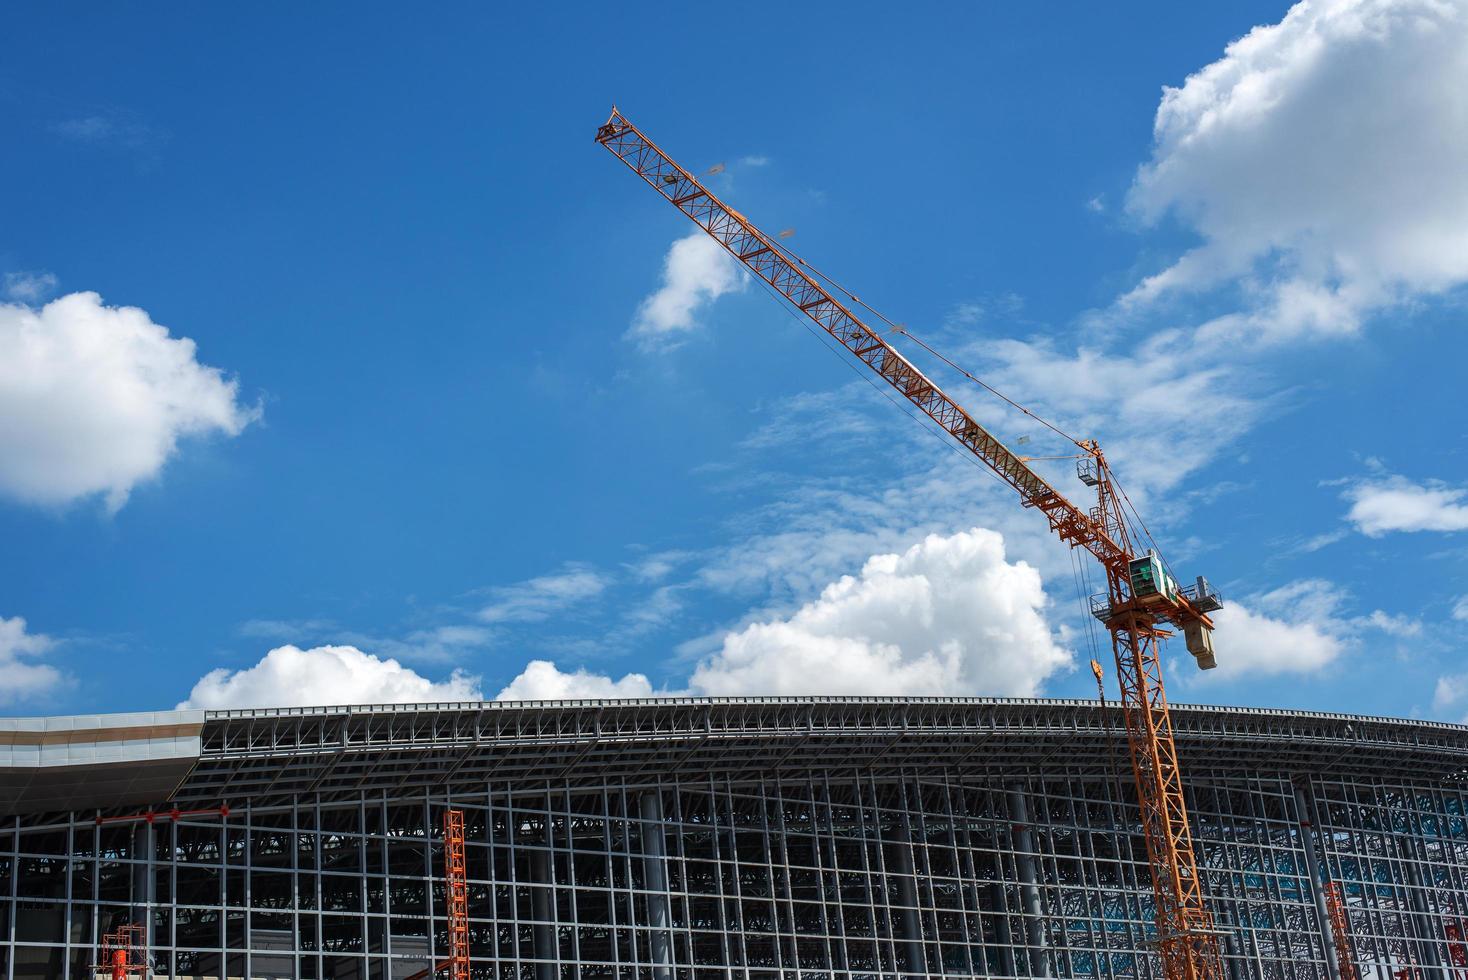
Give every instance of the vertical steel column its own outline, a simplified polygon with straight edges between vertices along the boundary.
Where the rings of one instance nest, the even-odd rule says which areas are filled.
[[[1218,910],[1219,923],[1224,933],[1221,939],[1224,974],[1230,980],[1239,980],[1243,975],[1242,969],[1238,962],[1243,953],[1239,945],[1232,908],[1224,907]]]
[[[134,861],[131,888],[132,920],[142,925],[145,958],[152,963],[153,935],[154,878],[153,873],[154,841],[154,826],[152,820],[139,820],[134,824],[130,844],[131,855]]]
[[[1003,882],[995,881],[989,885],[989,898],[995,921],[995,940],[1000,956],[1000,964],[1002,975],[1017,978],[1020,974],[1017,966],[1012,931],[1010,925],[1008,897]]]
[[[918,901],[910,815],[904,791],[903,837],[896,846],[898,864],[895,877],[898,888],[898,897],[902,907],[901,912],[902,946],[906,963],[905,973],[920,976],[926,976],[926,967],[920,922],[918,915]]]
[[[1407,879],[1407,893],[1411,911],[1409,918],[1417,938],[1415,945],[1419,951],[1416,975],[1424,980],[1449,980],[1442,958],[1442,946],[1446,939],[1435,926],[1436,920],[1428,908],[1426,894],[1429,884],[1423,875],[1425,859],[1420,858],[1417,845],[1420,832],[1415,820],[1410,819],[1408,835],[1389,834],[1387,839],[1394,839],[1397,853]]]
[[[552,858],[550,832],[550,821],[548,813],[544,818],[545,822],[542,846],[531,851],[532,872],[536,884],[532,889],[533,941],[536,980],[556,980],[558,949],[553,904],[554,867]]]
[[[1325,898],[1324,887],[1326,879],[1321,873],[1318,850],[1319,846],[1315,829],[1316,815],[1312,794],[1307,793],[1305,786],[1295,783],[1294,790],[1300,833],[1301,849],[1304,855],[1311,892],[1315,907],[1321,940],[1324,951],[1328,977],[1332,980],[1341,980],[1340,966],[1336,953],[1336,938],[1332,933],[1331,921]]]
[[[639,796],[639,809],[644,887],[647,893],[653,973],[654,980],[668,980],[671,976],[671,921],[668,891],[662,802],[659,791],[648,791]]]
[[[1046,946],[1044,913],[1037,883],[1038,879],[1035,862],[1035,849],[1026,798],[1021,785],[1011,784],[1006,793],[1015,851],[1014,851],[1025,921],[1030,977],[1047,978],[1051,975],[1049,957]]]
[[[8,860],[10,869],[8,891],[6,896],[9,900],[9,913],[5,926],[6,954],[3,980],[12,980],[16,967],[16,934],[18,917],[15,913],[19,877],[18,835],[0,832],[0,844],[6,847],[5,856]],[[95,945],[98,933],[96,905],[92,910],[93,929],[92,938]],[[1,830],[6,831],[19,826],[19,817],[7,821]],[[94,873],[94,891],[96,886]],[[97,849],[94,854],[100,853]]]

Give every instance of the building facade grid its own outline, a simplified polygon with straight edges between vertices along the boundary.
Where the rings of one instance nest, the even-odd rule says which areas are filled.
[[[96,937],[145,910],[157,976],[401,980],[435,961],[445,948],[442,851],[437,832],[446,805],[465,810],[474,976],[499,980],[952,977],[1158,977],[1149,878],[1128,784],[1116,772],[995,781],[919,776],[903,779],[809,777],[750,784],[714,779],[575,787],[489,786],[480,794],[363,792],[355,800],[304,798],[287,805],[237,806],[228,815],[98,824],[93,813],[12,817],[0,833],[0,979],[90,977]],[[1321,873],[1343,887],[1357,966],[1364,977],[1468,977],[1462,938],[1468,909],[1468,840],[1463,795],[1456,787],[1365,779],[1227,778],[1200,772],[1191,785],[1190,810],[1232,977],[1333,978],[1319,895]]]

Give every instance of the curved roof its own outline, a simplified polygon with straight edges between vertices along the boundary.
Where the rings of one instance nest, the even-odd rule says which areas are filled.
[[[1119,709],[1079,700],[958,698],[766,697],[449,703],[171,712],[36,719],[0,719],[0,812],[157,806],[207,806],[288,800],[300,794],[348,797],[364,791],[482,793],[486,785],[526,790],[611,783],[644,785],[670,779],[748,782],[822,774],[879,778],[944,773],[956,778],[1015,778],[1051,773],[1108,774],[1127,766]],[[1468,727],[1443,723],[1286,710],[1175,705],[1172,710],[1179,748],[1189,782],[1259,774],[1347,773],[1360,776],[1411,774],[1432,782],[1468,774]]]

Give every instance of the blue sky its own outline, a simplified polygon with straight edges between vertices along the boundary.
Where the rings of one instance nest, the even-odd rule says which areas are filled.
[[[32,714],[211,705],[690,692],[1094,695],[1071,557],[1016,500],[881,398],[591,139],[614,102],[665,148],[737,207],[888,315],[1078,435],[1100,438],[1180,573],[1206,575],[1232,600],[1218,630],[1219,670],[1200,676],[1180,651],[1171,671],[1173,699],[1447,718],[1468,716],[1461,632],[1468,623],[1463,304],[1468,273],[1468,14],[1460,3],[1339,2],[1292,10],[1285,4],[1080,6],[1064,11],[980,5],[854,5],[629,13],[596,6],[503,11],[472,4],[414,16],[386,5],[312,10],[10,10],[0,90],[8,132],[0,261],[0,711]],[[933,374],[1004,436],[1046,438],[980,391],[935,368]],[[1087,492],[1059,463],[1048,472],[1078,500]]]

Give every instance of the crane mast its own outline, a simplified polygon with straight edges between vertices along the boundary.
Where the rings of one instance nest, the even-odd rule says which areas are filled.
[[[1095,556],[1105,571],[1108,592],[1092,599],[1092,613],[1105,624],[1111,636],[1156,905],[1157,946],[1169,980],[1224,980],[1216,930],[1205,901],[1183,794],[1180,766],[1162,676],[1159,644],[1176,626],[1184,632],[1188,649],[1203,669],[1214,667],[1209,613],[1222,605],[1205,581],[1180,589],[1156,554],[1134,555],[1124,502],[1102,451],[1094,441],[1076,443],[1082,452],[1077,469],[1080,479],[1097,491],[1097,505],[1086,511],[1075,505],[998,440],[808,271],[809,266],[756,227],[676,163],[615,108],[595,139],[756,275],[948,433],[1020,495],[1022,505],[1041,511],[1058,538]]]

